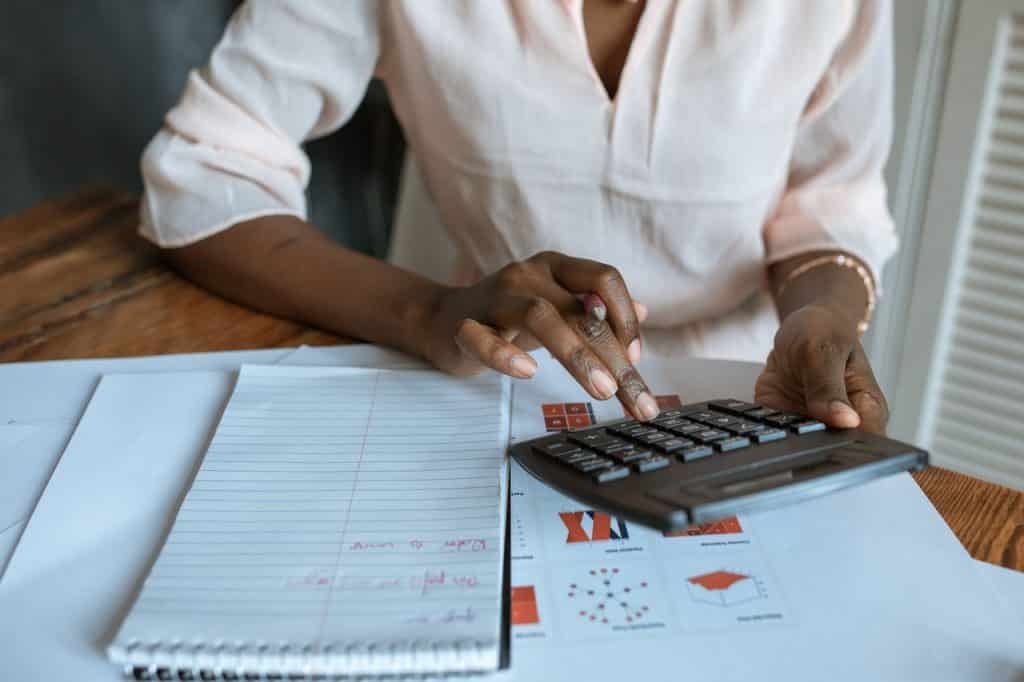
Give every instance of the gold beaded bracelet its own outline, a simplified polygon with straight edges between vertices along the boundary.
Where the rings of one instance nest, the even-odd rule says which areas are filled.
[[[862,335],[867,331],[877,302],[877,295],[873,277],[866,267],[858,260],[850,255],[842,254],[831,254],[811,259],[798,266],[789,272],[778,288],[777,297],[781,297],[788,284],[800,276],[814,269],[828,265],[834,265],[852,270],[859,275],[864,285],[867,296],[867,304],[865,314],[857,326],[858,333]]]

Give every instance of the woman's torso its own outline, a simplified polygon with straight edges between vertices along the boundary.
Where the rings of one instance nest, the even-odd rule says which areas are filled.
[[[648,0],[612,100],[587,54],[580,0],[527,0],[483,3],[467,0],[460,2],[388,3],[382,11],[382,52],[377,71],[384,80],[446,230],[456,246],[461,265],[482,274],[546,249],[608,262],[620,268],[634,296],[651,307],[650,324],[667,349],[759,359],[767,352],[776,320],[763,286],[765,254],[762,232],[785,186],[788,164],[802,114],[850,25],[853,9],[849,2],[697,2]]]

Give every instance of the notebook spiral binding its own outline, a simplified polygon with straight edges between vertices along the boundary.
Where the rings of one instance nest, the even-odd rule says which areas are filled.
[[[111,661],[123,666],[125,677],[138,680],[323,680],[349,679],[355,676],[400,676],[406,680],[444,673],[467,674],[493,669],[498,647],[496,642],[461,640],[449,642],[332,643],[322,646],[285,644],[234,645],[226,644],[212,645],[177,642],[114,642],[107,648]]]

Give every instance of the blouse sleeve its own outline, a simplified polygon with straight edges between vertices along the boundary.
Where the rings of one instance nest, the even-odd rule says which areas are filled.
[[[787,184],[775,214],[765,223],[764,238],[769,264],[803,253],[826,250],[840,250],[856,256],[870,268],[877,284],[885,261],[896,251],[898,241],[886,203],[886,189],[883,172],[892,136],[892,58],[891,7],[888,0],[863,0],[854,13],[849,30],[804,112],[790,164]]]
[[[376,1],[368,0],[249,0],[237,11],[206,66],[190,73],[181,101],[167,114],[164,126],[144,151],[141,164],[145,190],[141,208],[141,234],[164,248],[188,245],[247,219],[274,214],[288,214],[306,218],[305,192],[311,164],[299,144],[337,129],[349,119],[363,97],[378,60],[379,42]]]

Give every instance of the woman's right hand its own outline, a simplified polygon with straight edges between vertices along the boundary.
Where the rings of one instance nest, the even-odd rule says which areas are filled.
[[[515,262],[469,287],[447,287],[440,289],[431,310],[424,356],[438,368],[456,375],[471,375],[487,367],[515,378],[532,378],[537,364],[525,351],[544,345],[594,399],[605,400],[617,395],[627,412],[644,421],[658,415],[657,403],[634,366],[640,355],[639,323],[646,317],[646,308],[632,299],[620,273],[609,265],[545,251],[521,262]],[[589,293],[597,293],[607,305],[606,321],[597,320],[585,312],[579,296]]]

